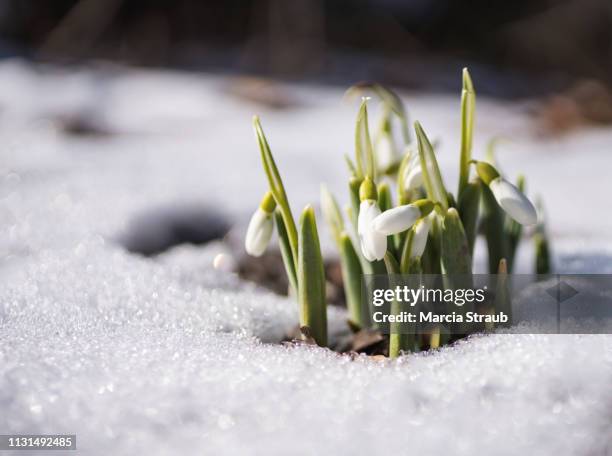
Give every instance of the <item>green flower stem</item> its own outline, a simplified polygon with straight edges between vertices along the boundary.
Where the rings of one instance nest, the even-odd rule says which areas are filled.
[[[460,168],[459,183],[458,198],[461,199],[463,191],[467,187],[469,178],[469,167],[471,158],[475,111],[475,93],[471,78],[467,68],[463,68],[463,86],[461,98],[461,139]]]
[[[268,179],[270,190],[274,197],[282,215],[288,239],[296,269],[297,269],[298,249],[298,238],[296,226],[291,211],[283,183],[274,160],[268,143],[260,123],[258,116],[253,116],[253,126],[260,149],[264,170]]]
[[[327,322],[324,269],[314,211],[311,206],[306,206],[300,218],[300,230],[299,235],[297,279],[299,284],[298,291],[298,298],[300,310],[300,326],[308,328],[308,332],[319,346],[327,346]]]
[[[424,185],[429,199],[440,204],[441,208],[445,211],[448,207],[448,203],[447,192],[444,185],[433,147],[430,142],[418,121],[416,121],[415,127],[418,143],[418,148],[422,171],[423,175]]]

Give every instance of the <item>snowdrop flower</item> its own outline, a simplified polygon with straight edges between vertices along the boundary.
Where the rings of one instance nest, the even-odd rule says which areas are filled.
[[[524,225],[532,225],[537,223],[537,213],[535,207],[520,190],[512,184],[501,177],[495,168],[489,164],[484,162],[477,162],[476,168],[479,176],[491,190],[496,200],[500,206],[511,218]]]
[[[419,157],[417,153],[412,152],[412,156],[409,161],[409,163],[404,173],[404,187],[406,191],[409,191],[419,187],[423,184],[423,176]]]
[[[261,256],[267,248],[271,238],[273,230],[273,224],[272,215],[276,205],[271,192],[267,192],[263,198],[259,206],[251,218],[248,227],[245,240],[245,249],[249,255],[257,257]]]
[[[411,258],[421,257],[423,255],[426,245],[428,237],[428,233],[431,226],[431,220],[429,216],[419,219],[412,228],[414,232],[412,240],[412,244],[410,254]]]
[[[388,210],[376,217],[372,223],[372,228],[379,233],[387,236],[399,233],[410,229],[418,219],[427,215],[434,209],[434,203],[427,199],[422,199],[410,204],[396,207]]]
[[[376,201],[376,187],[369,177],[362,182],[360,189],[360,198],[361,200],[357,226],[361,250],[364,257],[369,261],[382,260],[387,250],[387,240],[386,236],[374,230],[372,226],[373,220],[382,213]]]

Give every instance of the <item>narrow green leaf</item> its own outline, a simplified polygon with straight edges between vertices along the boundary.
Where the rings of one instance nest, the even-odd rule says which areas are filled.
[[[443,277],[444,288],[453,290],[464,289],[470,289],[473,287],[472,266],[472,262],[464,229],[458,213],[455,208],[450,208],[443,219],[441,233],[441,266]],[[473,310],[473,303],[466,303],[462,306],[457,306],[450,302],[448,311],[455,311],[463,315]],[[464,319],[464,323],[458,323],[455,327],[455,334],[461,334],[466,330],[467,324]]]
[[[407,170],[412,158],[412,154],[418,153],[415,149],[411,147],[407,147],[403,157],[399,165],[397,176],[397,186],[398,204],[401,205],[407,204],[410,202],[411,196],[405,187],[405,178]]]
[[[429,233],[425,250],[423,255],[421,258],[422,267],[424,274],[440,274],[441,272],[441,216],[437,215],[432,218],[432,226]]]
[[[352,216],[350,219],[353,225],[355,232],[357,231],[357,220],[359,212],[360,204],[360,200],[359,191],[363,180],[356,177],[349,178],[349,193],[352,211]]]
[[[357,117],[355,133],[355,149],[357,169],[357,177],[362,178],[368,176],[374,181],[376,178],[376,168],[374,155],[370,136],[368,122],[367,99],[363,98]]]
[[[314,211],[311,206],[306,206],[300,218],[300,223],[297,276],[298,280],[298,299],[300,306],[300,326],[309,328],[309,332],[318,345],[327,346],[327,323],[324,269]]]
[[[468,247],[470,255],[473,255],[473,251],[478,227],[478,215],[480,206],[481,186],[481,182],[479,178],[465,185],[458,202],[458,209],[468,242]]]
[[[286,194],[286,192],[268,143],[262,128],[258,116],[253,116],[253,126],[259,146],[263,165],[269,182],[269,187],[282,214],[286,230],[294,261],[297,261],[298,254],[297,250],[298,248],[297,231]]]
[[[424,183],[428,198],[435,202],[439,202],[445,212],[448,207],[447,191],[444,185],[433,147],[430,142],[418,121],[416,121],[415,127],[418,143],[418,147],[422,170]]]
[[[409,229],[403,244],[402,253],[400,259],[400,272],[403,274],[407,273],[409,267],[411,262],[411,256],[413,240],[415,234],[414,229]]]
[[[482,184],[481,188],[483,215],[482,224],[487,244],[488,254],[488,265],[490,274],[495,274],[497,270],[499,263],[502,258],[508,258],[509,249],[508,238],[505,234],[504,228],[505,220],[505,213],[499,206],[496,200],[488,186]]]
[[[356,167],[355,165],[349,156],[345,154],[344,156],[345,160],[346,163],[349,170],[350,175],[353,176],[357,176],[358,172]]]
[[[281,253],[287,276],[291,287],[296,295],[298,290],[297,282],[297,278],[295,266],[296,263],[293,257],[292,250],[282,215],[278,207],[274,212],[274,217],[276,225]]]
[[[468,184],[470,167],[470,162],[472,155],[472,149],[475,109],[475,91],[467,68],[463,68],[463,85],[461,99],[461,142],[460,163],[459,186],[458,194],[460,199],[464,189]]]
[[[361,328],[367,327],[369,322],[368,313],[368,308],[364,304],[361,298],[362,278],[363,273],[359,257],[348,234],[343,232],[340,237],[340,244],[339,248],[343,281],[349,315],[352,323]]]
[[[442,222],[441,243],[441,262],[443,274],[471,274],[472,269],[471,264],[471,256],[469,252],[468,243],[464,228],[462,224],[456,209],[450,208],[447,212]]]

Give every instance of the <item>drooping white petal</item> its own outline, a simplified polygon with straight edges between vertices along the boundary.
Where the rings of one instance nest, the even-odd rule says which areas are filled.
[[[273,229],[272,215],[266,212],[259,207],[253,215],[249,223],[245,239],[245,249],[249,255],[255,256],[257,257],[262,255],[266,249],[270,241]]]
[[[518,222],[524,225],[532,225],[537,223],[537,213],[535,208],[522,192],[511,183],[500,177],[490,181],[489,186],[498,203],[507,214]]]
[[[385,235],[390,235],[402,232],[410,228],[421,215],[421,213],[418,207],[411,205],[403,205],[388,210],[376,217],[372,224],[374,230]]]
[[[381,212],[376,202],[372,200],[364,200],[360,205],[360,209],[358,219],[358,233],[360,240],[360,244],[363,255],[368,261],[383,260],[387,247],[387,239],[385,235],[379,233],[372,229],[372,222]]]
[[[428,233],[431,226],[431,221],[429,217],[425,217],[416,222],[413,228],[414,232],[410,254],[411,258],[420,257],[422,256],[425,249],[428,237]]]

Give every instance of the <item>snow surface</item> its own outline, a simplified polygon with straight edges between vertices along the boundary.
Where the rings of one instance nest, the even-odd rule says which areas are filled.
[[[476,337],[439,351],[388,361],[342,356],[325,349],[277,344],[296,323],[298,310],[292,301],[264,292],[212,267],[213,257],[228,248],[216,242],[205,247],[179,246],[151,259],[127,252],[120,243],[141,213],[160,213],[176,204],[205,204],[238,223],[237,238],[266,187],[250,125],[252,113],[260,113],[295,211],[318,198],[319,182],[324,181],[339,195],[345,195],[342,153],[351,150],[355,105],[342,103],[340,88],[279,86],[303,104],[289,111],[274,111],[231,96],[231,80],[211,76],[104,68],[67,71],[32,67],[21,62],[3,62],[0,69],[0,433],[76,433],[79,454],[267,454],[271,455],[372,454],[612,455],[612,337],[605,335],[544,335],[504,334]],[[544,195],[558,271],[567,272],[612,272],[611,216],[595,216],[595,210],[609,207],[611,129],[587,130],[556,140],[535,138],[524,105],[478,99],[477,151],[496,133],[513,140],[500,146],[499,160],[510,175],[524,170],[531,193]],[[409,109],[432,136],[443,139],[439,155],[446,177],[455,172],[458,126],[458,97],[405,94]],[[96,138],[63,135],[53,118],[86,113],[118,135]],[[343,332],[344,313],[330,310],[331,335]],[[527,244],[520,254],[520,267],[529,270],[529,250]]]

